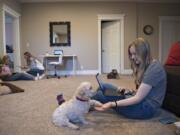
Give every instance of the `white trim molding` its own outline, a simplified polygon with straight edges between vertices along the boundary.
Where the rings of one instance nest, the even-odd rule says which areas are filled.
[[[15,67],[14,71],[20,71],[20,68],[16,67],[20,65],[21,65],[20,49],[20,25],[19,27],[20,22],[19,19],[20,21],[19,17],[20,19],[20,14],[15,11],[6,5],[4,3],[2,8],[3,10],[3,53],[6,54],[6,36],[5,25],[6,21],[5,23],[6,18],[4,17],[6,17],[6,13],[8,13],[11,17],[12,15],[13,21],[13,42],[14,44],[13,45],[15,54],[14,52],[14,59]]]
[[[7,5],[3,4],[3,10],[10,14],[11,15],[15,17],[20,17],[20,14],[15,11],[9,7]]]
[[[127,69],[125,69],[124,64],[124,16],[126,15],[122,14],[102,14],[98,15],[98,69],[99,73],[103,72],[100,70],[102,69],[101,65],[102,67],[101,62],[102,64],[101,55],[102,55],[101,52],[102,48],[101,47],[102,42],[101,44],[101,22],[104,21],[111,21],[109,20],[115,21],[113,20],[118,21],[120,21],[120,74],[131,74],[131,70]]]
[[[80,70],[76,72],[78,73],[76,74],[81,75],[94,75],[98,73],[98,70]]]
[[[171,20],[175,21],[178,20],[176,21],[180,21],[180,16],[159,16],[159,61],[162,62],[162,23],[165,21],[173,21]]]
[[[80,70],[76,71],[76,74],[73,73],[75,72],[71,71],[67,71],[63,70],[61,71],[57,71],[58,76],[59,75],[94,75],[98,73],[98,70]],[[52,75],[56,72],[54,71],[48,71],[47,73],[48,75]]]

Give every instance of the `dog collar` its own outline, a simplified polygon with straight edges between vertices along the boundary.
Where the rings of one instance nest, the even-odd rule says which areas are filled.
[[[83,102],[87,102],[89,100],[78,98],[80,97],[76,97],[76,99]]]

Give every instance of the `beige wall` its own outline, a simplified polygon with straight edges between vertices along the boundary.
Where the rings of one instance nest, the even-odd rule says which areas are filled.
[[[71,47],[58,47],[63,49],[65,54],[77,54],[78,58],[79,65],[83,66],[85,70],[98,70],[98,27],[97,14],[125,14],[125,68],[129,68],[129,64],[127,54],[127,50],[128,44],[138,36],[145,37],[150,43],[152,47],[152,52],[154,57],[157,58],[158,56],[158,16],[163,15],[180,15],[180,5],[174,4],[144,4],[128,3],[106,2],[102,3],[98,2],[86,3],[73,3],[68,2],[66,3],[38,3],[32,4],[28,3],[22,5],[21,38],[21,47],[22,53],[25,51],[29,51],[37,56],[43,54],[48,51],[53,51],[54,47],[49,47],[49,21],[71,21]],[[149,36],[144,35],[142,31],[144,25],[149,24],[154,27],[154,33]]]
[[[17,3],[16,0],[2,0],[2,3],[5,4],[11,8],[15,11],[19,13],[21,13],[21,5],[18,1]]]
[[[159,40],[159,16],[180,16],[180,4],[139,4],[138,7],[138,12],[137,10],[138,18],[138,36],[146,38],[150,43],[151,45],[151,49],[153,57],[157,58],[158,60],[159,52],[158,44]],[[153,26],[154,30],[153,34],[149,36],[145,35],[142,30],[143,30],[143,26],[147,24],[149,24]]]
[[[3,40],[3,5],[5,4],[6,5],[15,11],[19,13],[21,13],[21,5],[14,0],[1,0],[0,3],[0,56],[2,56],[4,51],[3,52],[4,48],[4,46],[3,43],[4,45]]]
[[[125,14],[125,45],[127,45],[127,42],[133,40],[136,36],[136,4],[122,3],[91,3],[58,3],[36,4],[24,4],[22,11],[22,47],[24,51],[28,50],[32,52],[34,55],[43,54],[47,51],[55,49],[49,46],[49,21],[71,21],[71,47],[62,47],[65,54],[77,54],[78,58],[79,65],[83,66],[85,70],[97,70],[98,68],[98,18],[97,14]],[[27,45],[28,44],[31,46],[27,47]]]

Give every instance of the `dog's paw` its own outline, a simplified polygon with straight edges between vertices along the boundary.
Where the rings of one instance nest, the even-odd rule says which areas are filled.
[[[92,125],[91,126],[96,124],[93,122],[88,122],[88,125]]]
[[[80,130],[80,127],[75,125],[76,126],[70,127],[75,130]]]
[[[80,127],[74,124],[70,123],[68,123],[67,127],[71,128],[75,130],[79,130],[80,128]]]
[[[85,121],[81,124],[88,125],[94,125],[94,123],[93,122]]]

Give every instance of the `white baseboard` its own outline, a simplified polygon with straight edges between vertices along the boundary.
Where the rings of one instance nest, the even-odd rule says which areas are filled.
[[[126,75],[130,75],[134,72],[130,69],[126,69],[124,70],[123,70],[121,74]]]
[[[81,75],[94,75],[98,73],[98,70],[80,70],[76,72],[78,73],[76,74]]]
[[[96,70],[77,70],[75,74],[76,75],[94,75],[98,73],[100,71]],[[57,74],[60,75],[74,75],[74,72],[72,71],[57,71]],[[120,74],[125,75],[131,75],[132,74],[132,70],[130,69],[124,69],[126,70],[122,70],[124,71]],[[54,71],[48,71],[47,75],[48,74],[49,75],[53,75],[54,73]]]
[[[98,73],[98,70],[80,70],[76,71],[75,75],[94,75]],[[60,75],[74,75],[74,72],[72,71],[57,71],[57,74]],[[47,75],[48,74],[49,75],[53,75],[54,73],[54,71],[48,71]]]

